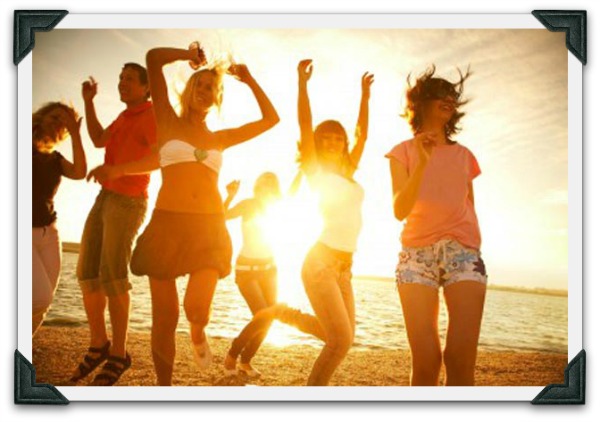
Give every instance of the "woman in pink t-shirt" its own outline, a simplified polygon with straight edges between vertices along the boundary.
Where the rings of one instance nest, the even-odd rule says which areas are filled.
[[[408,120],[414,134],[413,138],[394,147],[389,153],[394,199],[393,203],[395,218],[405,222],[402,234],[402,250],[396,270],[396,277],[412,358],[411,385],[438,385],[442,361],[446,369],[446,385],[474,385],[474,372],[487,280],[486,270],[479,251],[481,241],[479,227],[475,212],[472,180],[481,173],[473,153],[451,138],[459,131],[457,124],[464,114],[457,110],[467,102],[462,98],[463,84],[471,73],[460,74],[460,79],[456,84],[434,76],[435,66],[420,76],[406,91],[407,104],[404,115]],[[438,329],[439,287],[443,287],[448,316],[446,343],[442,352]]]

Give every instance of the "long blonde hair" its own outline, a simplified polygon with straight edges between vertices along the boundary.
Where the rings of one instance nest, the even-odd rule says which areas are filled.
[[[210,67],[206,67],[199,70],[192,74],[186,83],[184,90],[179,94],[180,106],[179,116],[183,119],[188,119],[191,114],[191,106],[196,86],[201,75],[208,72],[214,76],[214,83],[217,84],[217,93],[213,107],[216,107],[218,111],[222,105],[223,91],[223,78],[227,68],[224,63],[217,63]]]

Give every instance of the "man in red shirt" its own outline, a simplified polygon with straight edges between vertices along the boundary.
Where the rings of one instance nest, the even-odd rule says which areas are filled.
[[[104,128],[98,120],[93,100],[97,92],[97,82],[92,78],[82,84],[82,95],[84,100],[86,122],[89,135],[96,148],[105,148],[104,165],[93,170],[88,177],[96,179],[101,184],[102,188],[87,218],[81,241],[77,272],[90,329],[90,348],[73,374],[72,381],[76,382],[84,378],[102,363],[106,362],[93,381],[93,385],[113,385],[131,365],[131,359],[126,349],[130,304],[128,270],[133,241],[144,219],[147,207],[149,174],[138,174],[123,176],[123,170],[146,160],[153,160],[156,155],[156,124],[152,106],[146,69],[137,63],[126,63],[121,71],[118,87],[121,101],[126,104],[126,108],[109,127]],[[108,338],[104,315],[107,302],[112,330],[112,343]]]

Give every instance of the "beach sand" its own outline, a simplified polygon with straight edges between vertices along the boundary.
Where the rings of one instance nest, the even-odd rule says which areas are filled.
[[[177,352],[173,381],[176,386],[232,386],[249,384],[264,386],[301,386],[305,384],[319,350],[309,346],[292,346],[278,347],[268,344],[263,344],[252,364],[264,374],[258,380],[249,380],[239,376],[225,376],[221,364],[230,344],[230,339],[211,338],[210,343],[214,357],[213,366],[201,372],[194,363],[188,334],[178,333],[177,338]],[[564,383],[564,370],[568,363],[566,354],[499,352],[479,351],[475,380],[477,386],[541,386]],[[88,346],[88,329],[82,328],[42,326],[32,341],[32,363],[36,370],[36,383],[47,383],[57,386],[73,386],[69,379],[72,371]],[[332,378],[330,386],[409,386],[410,354],[408,350],[351,350]],[[132,367],[124,373],[118,384],[124,386],[155,386],[155,378],[150,349],[150,334],[133,332],[129,334],[128,349],[132,357]],[[76,385],[87,385],[94,376],[90,376]]]

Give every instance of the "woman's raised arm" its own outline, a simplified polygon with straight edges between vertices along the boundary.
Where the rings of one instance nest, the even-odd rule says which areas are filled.
[[[357,167],[361,159],[368,134],[369,116],[369,109],[370,89],[374,79],[374,75],[367,72],[365,72],[362,77],[361,82],[361,97],[358,118],[355,129],[355,143],[350,154],[350,158],[352,163],[355,168]]]
[[[162,69],[164,65],[177,61],[184,60],[200,64],[205,63],[205,56],[203,50],[194,44],[190,49],[166,48],[155,48],[148,51],[146,55],[146,63],[148,74],[151,94],[158,125],[164,124],[177,117],[176,113],[169,101],[167,84]]]
[[[216,132],[217,140],[220,146],[224,149],[249,140],[263,133],[274,126],[279,122],[279,117],[273,105],[263,90],[250,73],[246,65],[242,64],[236,64],[229,67],[229,73],[241,82],[246,84],[252,91],[259,106],[262,115],[261,119],[236,128],[227,129]]]
[[[312,172],[316,166],[316,153],[314,139],[314,134],[312,124],[312,116],[308,92],[307,84],[312,74],[312,60],[308,59],[299,62],[298,67],[298,102],[297,106],[298,120],[300,132],[300,143],[299,147],[301,158],[301,168],[306,172]]]

